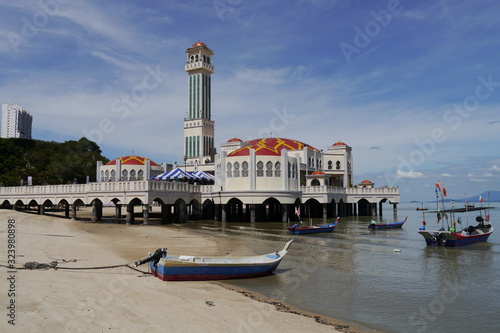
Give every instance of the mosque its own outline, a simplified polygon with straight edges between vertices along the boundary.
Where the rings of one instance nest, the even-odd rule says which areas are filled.
[[[375,187],[373,182],[366,180],[358,184],[353,184],[353,161],[352,148],[344,142],[334,142],[323,151],[306,143],[288,138],[258,138],[247,142],[235,137],[222,144],[218,153],[214,143],[215,123],[212,119],[211,100],[211,76],[214,72],[212,61],[214,52],[201,41],[186,49],[187,58],[184,70],[188,73],[188,111],[184,123],[184,164],[181,168],[190,172],[201,170],[215,175],[214,184],[200,186],[201,202],[186,203],[189,212],[199,211],[198,217],[223,221],[287,221],[297,219],[299,214],[313,218],[328,218],[351,215],[382,215],[382,203],[391,203],[395,212],[401,197],[397,188]],[[128,181],[150,179],[156,175],[169,171],[179,166],[165,163],[160,165],[149,159],[137,156],[126,156],[113,160],[105,165],[98,163],[97,169],[98,181]]]

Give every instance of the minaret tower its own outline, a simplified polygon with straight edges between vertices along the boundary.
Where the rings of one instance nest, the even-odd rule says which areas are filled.
[[[214,53],[203,42],[198,42],[186,49],[187,57],[187,62],[184,70],[188,72],[188,95],[189,99],[187,116],[184,120],[184,155],[185,165],[201,164],[205,164],[212,161],[211,156],[213,154],[214,140],[214,122],[211,118],[211,74],[215,72],[211,59]]]

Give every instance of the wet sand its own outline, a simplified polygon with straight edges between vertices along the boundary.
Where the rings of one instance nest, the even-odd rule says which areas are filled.
[[[237,289],[222,282],[164,282],[151,275],[125,267],[103,269],[79,270],[74,268],[111,266],[130,263],[161,247],[168,247],[171,254],[219,255],[256,255],[251,250],[225,237],[207,237],[173,227],[93,223],[5,210],[0,210],[0,264],[6,267],[8,255],[7,240],[9,219],[14,219],[15,238],[16,268],[27,262],[49,263],[55,260],[61,269],[11,270],[0,266],[0,282],[2,324],[8,331],[95,332],[158,332],[162,331],[181,332],[305,332],[367,332],[360,328],[334,319],[298,310],[278,300],[272,300],[251,292]],[[15,299],[15,325],[10,324],[7,307]],[[14,275],[15,297],[5,297],[12,286],[7,279]],[[147,264],[138,268],[146,273]]]

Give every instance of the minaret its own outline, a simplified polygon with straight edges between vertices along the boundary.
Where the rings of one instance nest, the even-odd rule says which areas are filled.
[[[184,120],[184,159],[186,165],[200,164],[204,164],[211,161],[211,156],[213,152],[214,142],[214,122],[211,118],[211,74],[215,72],[211,59],[214,53],[203,42],[198,42],[186,49],[187,57],[187,62],[184,70],[188,72],[188,95],[189,99],[187,116]]]

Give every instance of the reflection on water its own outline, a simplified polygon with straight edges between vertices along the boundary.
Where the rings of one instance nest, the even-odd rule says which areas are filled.
[[[299,308],[360,324],[387,332],[428,332],[432,331],[449,332],[496,332],[500,327],[500,283],[496,280],[500,275],[500,231],[493,232],[488,243],[477,244],[462,248],[427,247],[422,236],[417,233],[422,220],[422,213],[415,211],[414,204],[401,204],[398,208],[398,220],[408,216],[408,221],[402,229],[374,230],[367,228],[372,217],[343,217],[333,233],[294,235],[295,242],[291,246],[289,253],[272,276],[254,279],[234,280],[230,283],[286,302]],[[225,223],[210,221],[201,221],[180,226],[211,235],[221,235],[234,238],[258,253],[266,253],[280,249],[291,236],[286,231],[287,225],[281,222],[249,223]],[[500,211],[491,210],[492,224],[500,220]],[[325,224],[324,219],[313,220],[313,224]],[[393,217],[390,207],[384,215]],[[474,221],[475,214],[470,214],[470,220]]]

